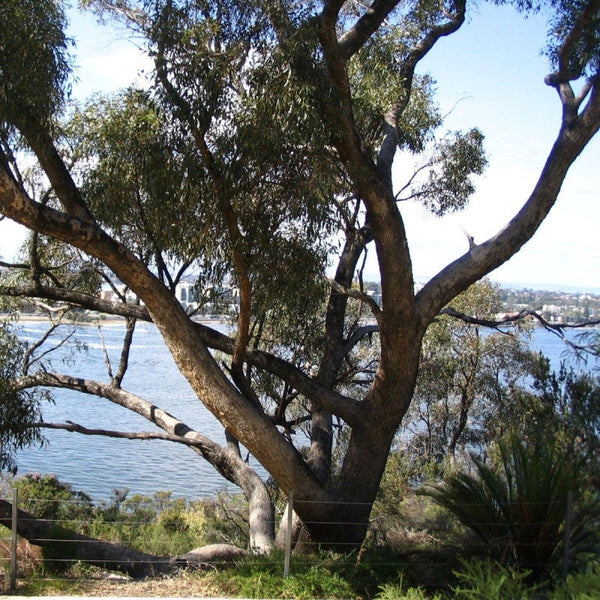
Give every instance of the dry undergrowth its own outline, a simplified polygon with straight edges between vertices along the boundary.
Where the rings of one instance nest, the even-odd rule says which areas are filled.
[[[110,578],[86,579],[53,579],[37,580],[34,587],[28,580],[19,581],[14,592],[8,591],[8,582],[0,575],[0,594],[59,596],[70,595],[77,596],[100,597],[194,597],[202,598],[223,596],[225,592],[221,584],[217,584],[209,574],[189,574],[183,573],[177,576],[136,581]]]

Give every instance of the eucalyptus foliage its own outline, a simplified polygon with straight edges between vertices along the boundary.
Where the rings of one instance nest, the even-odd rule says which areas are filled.
[[[55,0],[5,0],[0,7],[0,122],[20,124],[28,120],[50,122],[64,106],[66,88],[70,75],[69,41],[64,34],[66,19],[63,5]]]
[[[472,452],[484,457],[488,443],[518,423],[521,414],[524,421],[532,419],[530,382],[536,363],[536,355],[529,347],[529,327],[525,325],[494,331],[480,325],[473,325],[444,314],[429,329],[423,343],[421,357],[421,366],[409,419],[402,429],[400,446],[407,477],[413,483],[438,477],[447,469],[457,468]],[[474,285],[456,298],[449,308],[453,311],[469,315],[484,322],[493,320],[502,307],[501,292],[497,285],[485,280]]]
[[[44,442],[39,429],[29,427],[41,417],[41,401],[44,395],[35,390],[20,390],[14,386],[14,379],[18,377],[21,371],[26,345],[18,339],[17,335],[10,330],[10,325],[5,323],[0,326],[0,469],[14,469],[15,452],[33,444]]]

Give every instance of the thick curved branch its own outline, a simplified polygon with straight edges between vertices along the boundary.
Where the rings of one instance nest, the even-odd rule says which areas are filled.
[[[60,548],[61,542],[65,544],[65,553],[69,552],[69,556],[75,555],[78,560],[110,570],[115,570],[126,573],[136,578],[155,576],[162,573],[174,572],[180,566],[174,559],[152,555],[60,528],[54,520],[38,519],[28,512],[18,509],[17,514],[17,534],[26,539],[32,544],[40,546],[51,546],[56,550]],[[10,529],[11,523],[12,505],[5,500],[0,499],[0,524]],[[66,532],[68,539],[63,539]]]
[[[36,425],[70,430],[89,435],[105,435],[133,439],[163,439],[187,445],[211,464],[223,477],[241,488],[249,502],[250,516],[250,544],[253,549],[263,552],[270,550],[274,537],[274,519],[273,508],[267,489],[255,470],[248,465],[239,455],[221,446],[194,430],[172,415],[139,396],[107,384],[56,373],[42,372],[18,379],[14,383],[15,387],[24,388],[36,386],[43,386],[68,389],[105,398],[112,402],[136,413],[162,429],[167,434],[151,433],[127,433],[102,430],[91,430],[72,423],[64,424],[46,424]]]
[[[572,122],[564,123],[552,148],[534,190],[521,210],[499,233],[480,245],[475,245],[465,254],[450,264],[426,284],[417,295],[417,303],[422,326],[426,326],[444,306],[473,283],[505,262],[518,252],[525,243],[530,240],[550,211],[556,200],[569,169],[600,127],[600,92],[595,84],[585,110]]]
[[[15,388],[22,389],[40,386],[68,389],[104,398],[141,416],[163,430],[167,434],[129,433],[121,433],[96,430],[86,430],[78,425],[71,423],[64,425],[40,424],[34,426],[66,429],[90,435],[106,435],[134,439],[164,439],[187,445],[211,464],[223,477],[241,488],[252,505],[254,500],[257,504],[254,508],[258,515],[270,509],[270,502],[266,502],[268,495],[260,478],[253,469],[238,456],[191,428],[180,420],[141,397],[108,384],[57,373],[41,372],[20,378],[12,382]],[[255,542],[255,546],[264,547],[267,542],[263,540]],[[262,522],[272,523],[274,519],[270,516]],[[272,536],[268,532],[261,535],[267,538]]]
[[[52,187],[65,211],[69,215],[85,221],[94,222],[94,219],[86,204],[67,167],[55,147],[52,139],[44,127],[39,123],[34,123],[24,115],[18,126],[35,154],[49,179]]]
[[[39,386],[68,389],[104,398],[139,415],[176,438],[172,440],[190,445],[221,473],[224,477],[237,484],[235,480],[231,479],[231,467],[227,464],[229,460],[225,455],[225,450],[219,445],[197,432],[175,417],[139,396],[108,384],[58,373],[39,372],[15,380],[13,384],[16,389],[24,389]]]

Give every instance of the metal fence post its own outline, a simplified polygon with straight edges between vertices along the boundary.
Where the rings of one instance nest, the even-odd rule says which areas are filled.
[[[17,519],[18,515],[18,489],[13,486],[12,503],[11,528],[11,552],[10,575],[10,589],[14,591],[16,589],[17,569],[17,529],[18,523]]]
[[[284,578],[288,578],[290,569],[291,547],[292,532],[293,520],[293,490],[290,490],[288,497],[288,504],[287,511],[288,509],[287,520],[287,526],[285,544],[284,576]]]

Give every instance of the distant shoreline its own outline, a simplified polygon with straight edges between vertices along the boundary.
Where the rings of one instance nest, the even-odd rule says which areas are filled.
[[[107,318],[87,319],[79,321],[70,319],[64,320],[64,324],[97,326],[100,325],[116,325],[125,323],[126,318],[116,315]],[[24,322],[49,322],[50,320],[47,316],[25,313],[19,313],[17,317],[13,319],[12,315],[0,314],[0,322],[14,321],[15,323]],[[195,322],[205,324],[225,324],[228,319],[222,315],[214,318],[207,318],[191,319]],[[154,324],[152,321],[140,321],[145,323]]]

